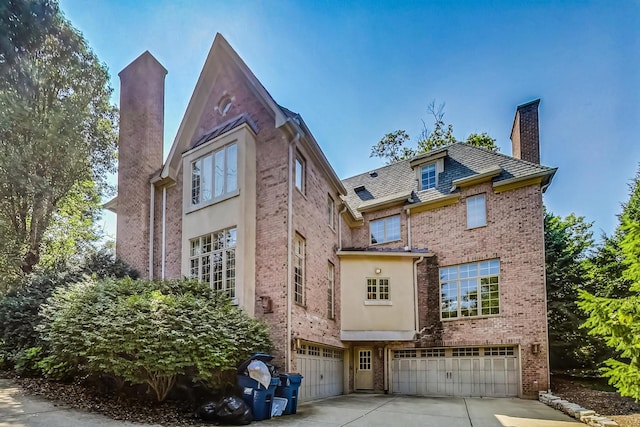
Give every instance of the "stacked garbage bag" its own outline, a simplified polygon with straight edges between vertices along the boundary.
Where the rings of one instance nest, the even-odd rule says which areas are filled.
[[[258,421],[268,419],[275,416],[295,414],[297,410],[298,391],[303,377],[298,374],[279,374],[275,366],[271,364],[274,356],[263,353],[256,353],[238,365],[237,380],[239,398],[235,396],[227,396],[216,402],[207,402],[199,408],[198,415],[202,421],[238,425],[248,425],[253,420]]]

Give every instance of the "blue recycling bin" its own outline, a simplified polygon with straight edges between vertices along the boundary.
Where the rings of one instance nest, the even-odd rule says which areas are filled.
[[[266,388],[257,381],[247,376],[242,375],[238,375],[237,379],[243,401],[251,408],[254,420],[258,421],[271,418],[271,415],[273,400],[276,388],[280,383],[280,378],[271,378],[270,386]]]
[[[297,408],[299,388],[300,387],[303,376],[299,374],[289,373],[289,374],[280,374],[280,385],[276,387],[275,396],[279,397],[286,398],[288,402],[284,411],[283,415],[297,414]]]

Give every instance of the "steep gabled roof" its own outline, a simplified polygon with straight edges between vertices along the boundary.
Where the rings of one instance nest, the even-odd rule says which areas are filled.
[[[305,124],[300,115],[278,105],[257,78],[222,35],[218,33],[215,38],[195,87],[167,159],[160,174],[161,180],[169,177],[175,179],[180,165],[182,153],[192,148],[191,142],[195,136],[198,123],[205,110],[207,102],[223,64],[230,64],[235,67],[246,80],[248,85],[267,109],[273,113],[275,127],[290,126],[300,137],[331,181],[341,194],[347,193],[337,175],[322,152],[317,142]],[[197,144],[213,138],[209,135],[206,139],[198,138]],[[219,129],[208,131],[209,134],[216,133],[221,134]],[[225,123],[230,126],[235,123]],[[234,128],[240,124],[236,123]],[[256,130],[255,126],[251,127]]]
[[[542,185],[546,187],[550,182],[556,169],[532,163],[488,150],[463,143],[455,143],[413,159],[405,160],[365,173],[345,179],[343,183],[347,190],[346,202],[357,219],[361,219],[361,211],[366,210],[377,200],[393,199],[393,195],[412,194],[411,201],[407,201],[407,205],[434,200],[449,196],[456,191],[454,187],[455,183],[474,176],[485,176],[493,180],[494,186],[527,178],[542,177]],[[438,176],[437,188],[421,191],[419,189],[416,170],[411,168],[411,164],[416,164],[422,157],[429,157],[444,152],[448,153],[444,158],[444,170]]]

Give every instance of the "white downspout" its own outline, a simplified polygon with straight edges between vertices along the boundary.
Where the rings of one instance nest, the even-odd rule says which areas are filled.
[[[342,215],[346,212],[347,208],[346,203],[343,208],[339,213],[338,218],[338,229],[339,245],[339,249],[337,250],[341,251],[342,249]]]
[[[410,251],[412,247],[411,232],[411,226],[410,213],[410,209],[406,209],[407,219],[407,245]]]
[[[293,197],[294,175],[294,169],[295,155],[294,148],[297,142],[300,138],[300,134],[298,133],[289,143],[288,176],[288,188],[287,227],[287,316],[285,350],[285,358],[286,356],[285,366],[286,372],[291,372],[291,364],[292,356],[291,352],[292,340],[292,311],[293,307],[292,298],[292,259],[293,223]]]
[[[415,328],[416,334],[420,330],[419,325],[419,317],[418,312],[419,314],[418,294],[417,273],[417,265],[424,260],[424,256],[422,256],[413,262],[413,270],[414,278],[413,276],[414,288],[414,310]]]
[[[163,187],[162,210],[162,247],[161,270],[161,279],[165,281],[165,277],[166,243],[166,186]]]
[[[149,280],[153,280],[153,263],[154,241],[154,224],[155,192],[154,183],[150,183],[150,190],[149,227],[149,245],[148,264]]]

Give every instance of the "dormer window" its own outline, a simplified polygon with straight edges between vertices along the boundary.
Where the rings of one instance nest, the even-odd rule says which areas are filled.
[[[421,167],[420,172],[420,190],[425,190],[435,188],[437,180],[436,165],[435,163],[432,163]]]

